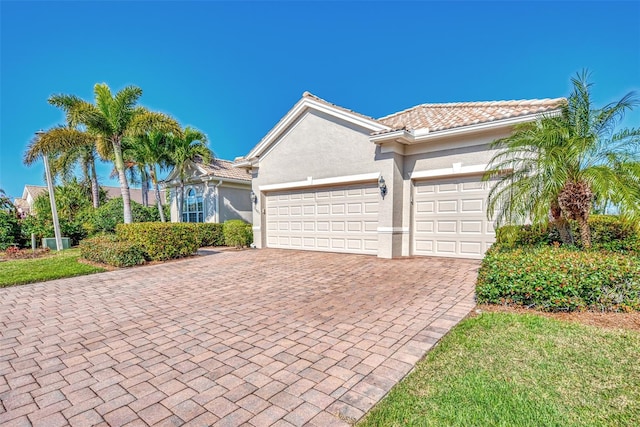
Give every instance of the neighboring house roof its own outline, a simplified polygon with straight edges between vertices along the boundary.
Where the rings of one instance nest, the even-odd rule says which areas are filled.
[[[251,174],[246,170],[240,169],[233,167],[233,162],[227,160],[215,158],[210,163],[204,164],[200,158],[196,158],[195,161],[191,162],[193,171],[196,175],[190,174],[189,179],[200,179],[201,177],[214,178],[231,181],[240,181],[249,183],[251,180]],[[175,186],[178,182],[178,173],[174,168],[163,182],[163,183],[170,186]]]
[[[21,208],[24,213],[30,213],[31,207],[27,199],[27,194],[30,194],[34,201],[38,196],[47,192],[47,187],[43,186],[26,185],[23,194],[23,198],[17,198],[13,201],[15,206]],[[111,199],[121,197],[121,191],[120,187],[106,186],[100,186],[105,191],[108,199]],[[142,204],[142,190],[138,188],[130,188],[130,196],[133,201]],[[149,205],[155,205],[156,202],[155,193],[151,188],[148,193],[148,199]],[[166,200],[166,195],[161,191],[161,197],[164,203]]]
[[[451,129],[466,126],[529,115],[546,113],[557,109],[567,102],[565,98],[549,99],[517,100],[505,101],[423,104],[377,119],[394,130],[406,130],[427,129],[432,132]]]
[[[28,195],[30,195],[34,199],[36,198],[47,191],[47,188],[43,186],[26,185],[24,190],[23,193],[23,199],[27,199]]]
[[[244,170],[233,167],[233,162],[231,161],[219,159],[214,159],[210,164],[203,164],[201,161],[197,163],[206,170],[209,174],[219,178],[223,178],[246,181],[251,181],[251,174]]]
[[[245,157],[235,158],[235,168],[249,168],[295,121],[302,114],[309,109],[315,109],[341,118],[357,124],[369,130],[372,141],[378,143],[394,135],[399,131],[404,134],[405,143],[416,143],[428,133],[442,131],[475,131],[477,125],[496,126],[504,126],[526,121],[533,121],[542,114],[556,112],[566,102],[566,98],[500,101],[423,104],[376,119],[328,102],[308,92],[304,92],[301,98],[294,106]]]

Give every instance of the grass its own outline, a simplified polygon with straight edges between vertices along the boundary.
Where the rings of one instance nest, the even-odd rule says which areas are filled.
[[[403,381],[359,423],[358,427],[373,426],[637,426],[640,420],[640,333],[634,331],[610,330],[530,315],[485,313],[463,321],[433,349],[408,377]]]
[[[90,274],[105,271],[104,269],[77,262],[80,255],[79,249],[70,249],[44,257],[33,259],[25,259],[11,260],[0,262],[0,287],[4,287],[69,277]]]

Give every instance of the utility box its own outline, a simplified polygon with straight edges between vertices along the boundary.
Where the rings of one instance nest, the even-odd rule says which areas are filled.
[[[48,248],[51,250],[57,250],[56,242],[56,238],[43,238],[42,241],[42,247],[44,248]],[[69,249],[70,247],[70,239],[66,237],[61,237],[62,243],[62,249]]]

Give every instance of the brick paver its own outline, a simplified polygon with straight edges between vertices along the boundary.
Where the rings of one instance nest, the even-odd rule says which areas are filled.
[[[474,307],[473,289],[478,261],[435,258],[380,259],[368,256],[263,249],[225,252],[164,264],[0,289],[0,425],[242,425],[345,425],[361,417],[390,390],[441,337]]]

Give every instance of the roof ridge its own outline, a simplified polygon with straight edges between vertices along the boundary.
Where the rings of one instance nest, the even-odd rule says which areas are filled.
[[[378,118],[377,121],[379,121],[393,117],[420,108],[467,108],[488,107],[513,106],[542,105],[553,104],[566,101],[566,98],[562,97],[558,98],[525,99],[513,100],[478,101],[442,103],[427,103],[419,104],[409,108]]]
[[[328,105],[342,110],[348,112],[358,115],[367,119],[384,125],[384,124],[379,122],[376,118],[360,113],[354,110],[349,109],[333,103],[317,96],[308,91],[304,91],[302,95],[303,98],[310,98]]]

